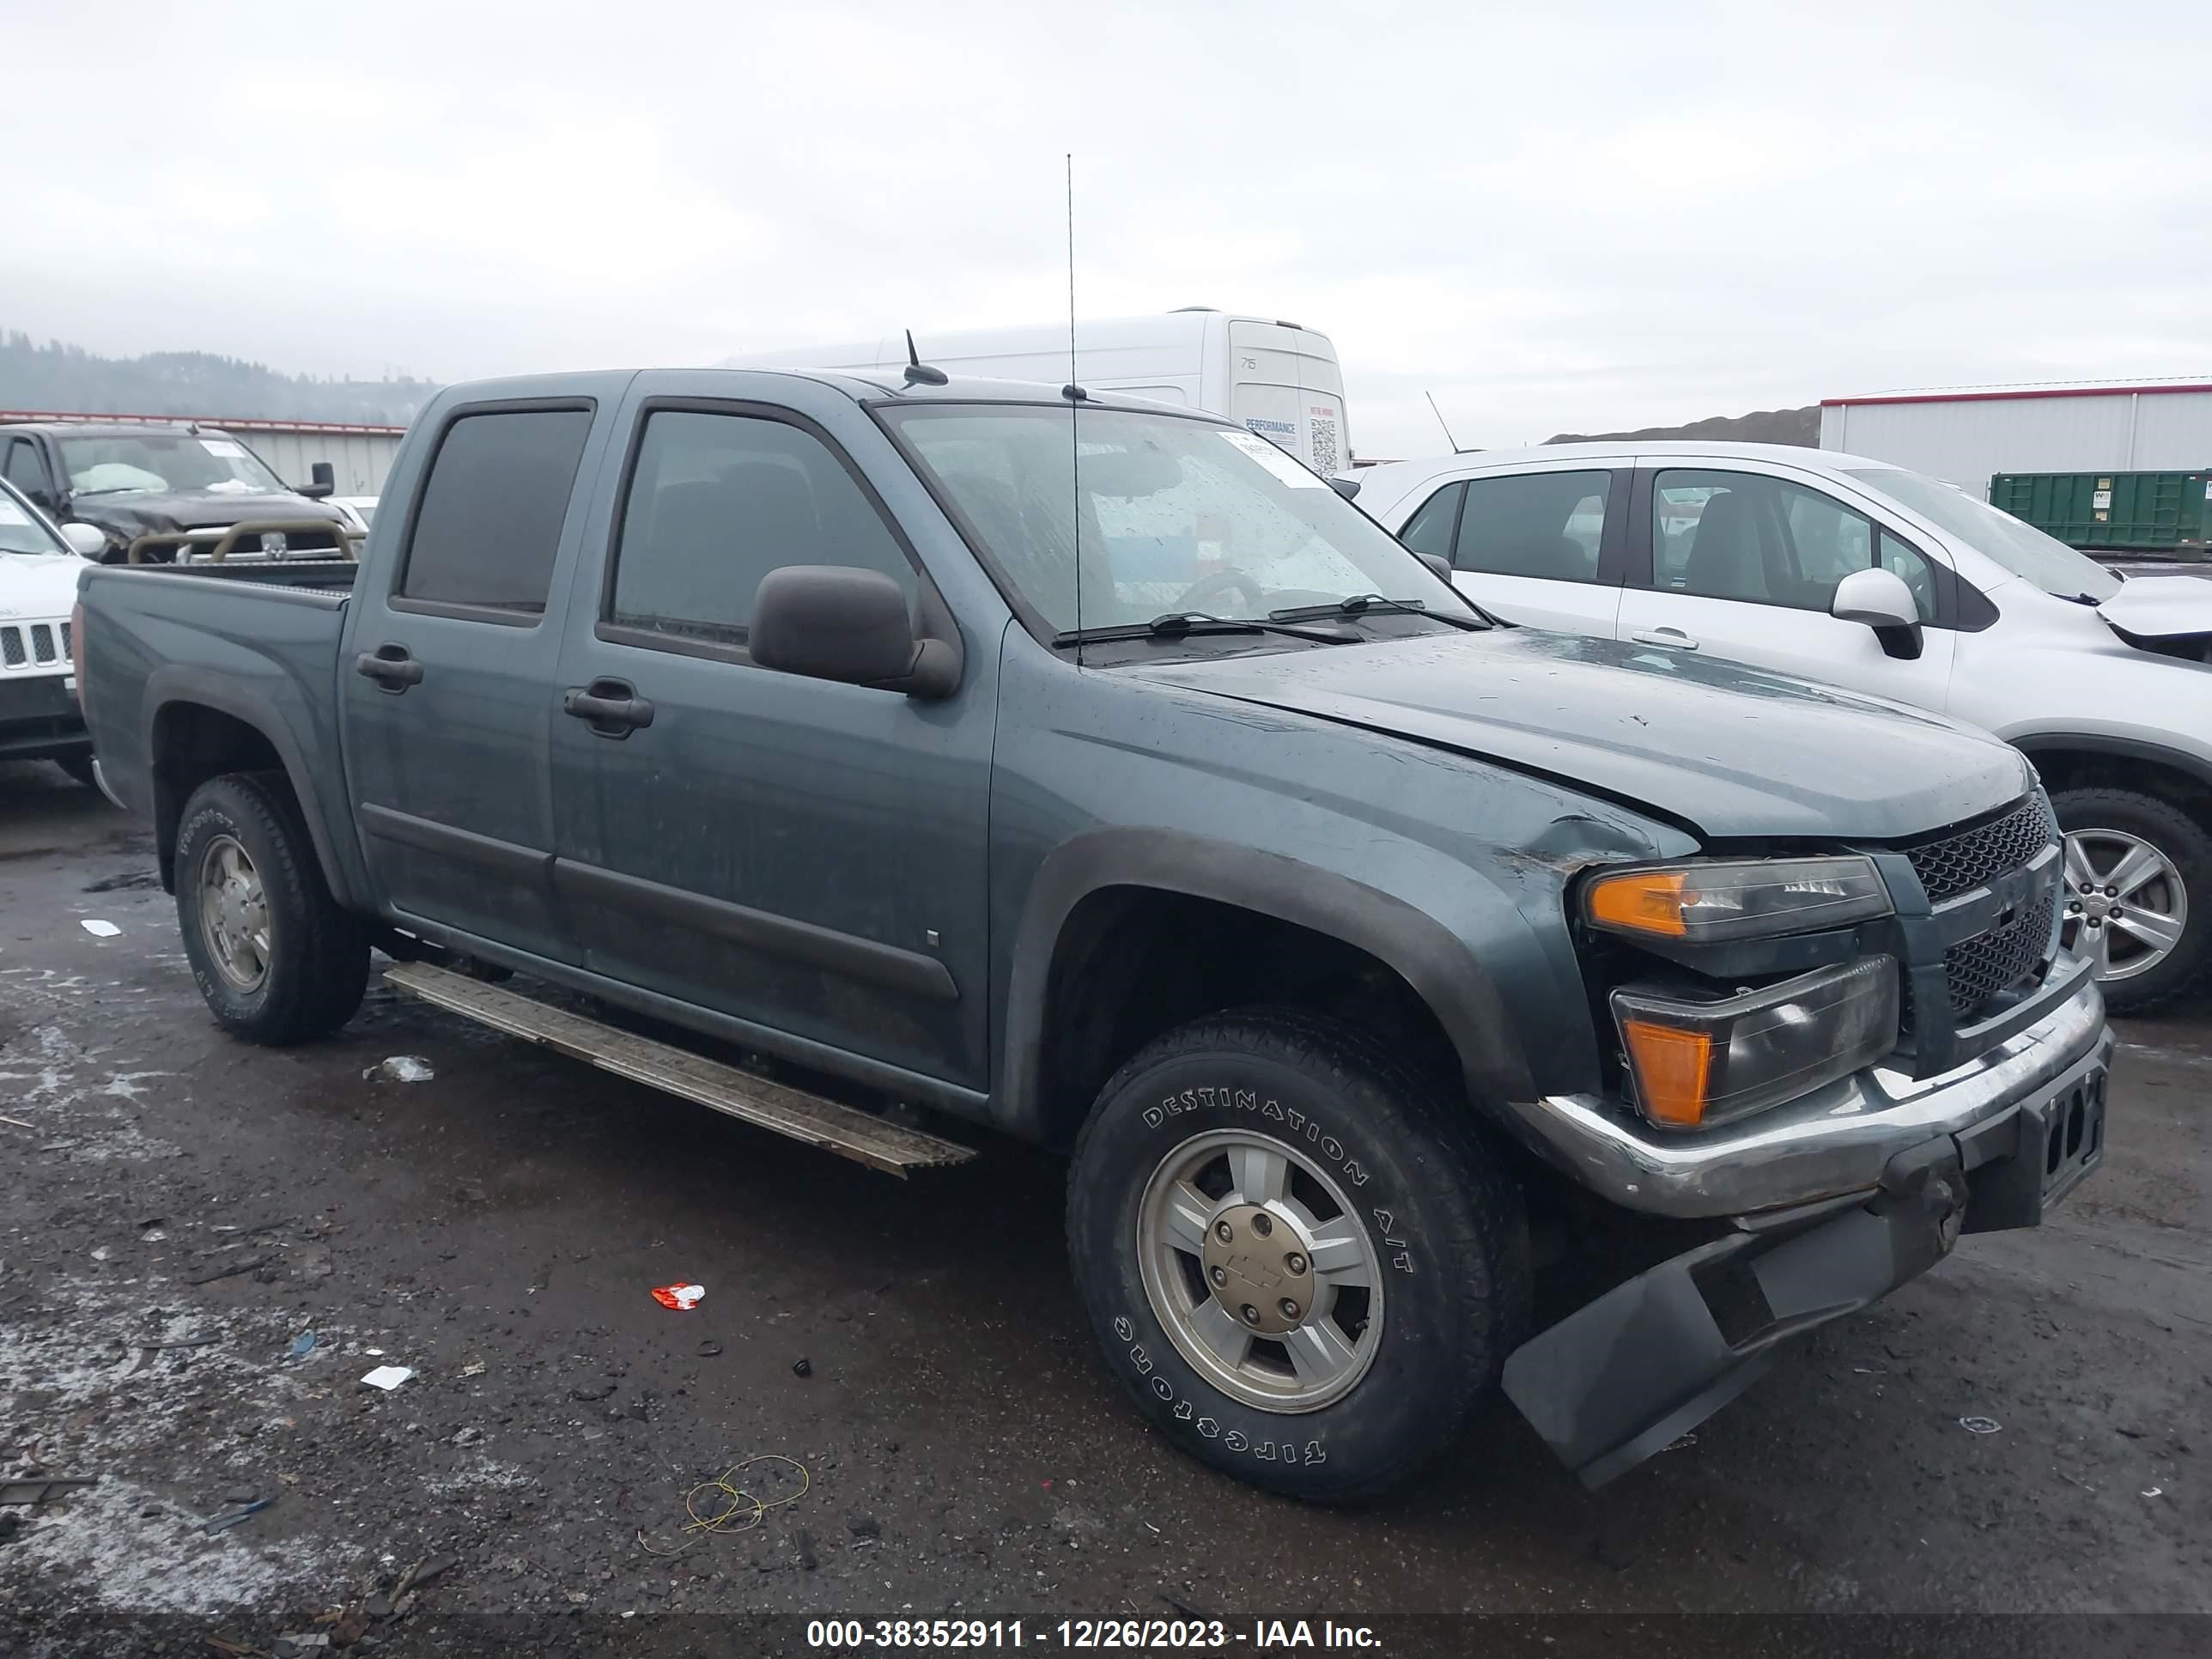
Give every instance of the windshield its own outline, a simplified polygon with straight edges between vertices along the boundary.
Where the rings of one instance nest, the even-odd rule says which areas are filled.
[[[1846,470],[1846,474],[1872,490],[1886,495],[2042,590],[2061,598],[2100,603],[2119,591],[2120,579],[2088,557],[2020,520],[1943,483],[1907,470]]]
[[[0,484],[0,552],[46,555],[71,551],[42,522],[38,515],[8,488]]]
[[[1272,611],[1375,594],[1465,620],[1474,613],[1449,585],[1304,466],[1249,431],[1147,412],[1084,408],[943,405],[884,411],[923,470],[956,507],[1002,576],[1054,632],[1142,623],[1170,612],[1194,611],[1224,618],[1266,619]],[[1082,611],[1078,617],[1075,544],[1080,535]]]
[[[200,435],[179,433],[62,438],[58,443],[73,494],[85,495],[151,491],[203,491],[221,494],[261,494],[283,491],[287,487],[237,440],[219,434]]]

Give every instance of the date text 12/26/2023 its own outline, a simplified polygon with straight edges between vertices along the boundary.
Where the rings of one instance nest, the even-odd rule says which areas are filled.
[[[1049,1648],[1138,1650],[1163,1648],[1279,1650],[1305,1648],[1377,1650],[1381,1642],[1369,1626],[1303,1620],[1256,1620],[1236,1624],[1217,1619],[1070,1619],[1042,1623],[1017,1620],[810,1620],[805,1631],[808,1647],[830,1650]]]

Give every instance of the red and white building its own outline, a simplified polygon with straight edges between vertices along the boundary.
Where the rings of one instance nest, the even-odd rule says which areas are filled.
[[[1950,483],[1985,500],[1990,477],[2001,473],[2192,471],[2212,465],[2212,374],[2192,378],[2100,383],[2063,383],[1928,390],[1822,400],[1820,447],[1892,462]]]

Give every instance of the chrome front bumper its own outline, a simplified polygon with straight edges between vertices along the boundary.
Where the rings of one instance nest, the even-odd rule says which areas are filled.
[[[1672,1218],[1746,1216],[1869,1193],[1896,1155],[1946,1135],[1987,1140],[1992,1127],[2094,1054],[2100,1066],[2108,1062],[2114,1041],[2106,1026],[2103,1002],[2088,962],[2063,956],[2045,994],[2045,1012],[1966,1064],[1927,1079],[1877,1065],[1736,1125],[1700,1133],[1668,1135],[1653,1131],[1625,1108],[1592,1094],[1553,1096],[1510,1105],[1516,1127],[1536,1150],[1585,1186],[1625,1207]]]

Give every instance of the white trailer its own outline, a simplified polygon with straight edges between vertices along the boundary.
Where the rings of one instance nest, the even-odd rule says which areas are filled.
[[[1160,315],[1086,320],[1077,324],[1076,375],[1085,388],[1123,392],[1222,415],[1270,440],[1325,477],[1349,469],[1351,459],[1340,368],[1328,337],[1294,323],[1191,307]],[[1069,378],[1069,329],[1064,324],[943,332],[917,328],[914,337],[921,361],[952,374],[1066,385]],[[871,340],[743,355],[724,360],[721,367],[896,372],[908,362],[905,334],[897,331]]]
[[[1823,400],[1820,447],[1893,464],[1941,479],[1985,501],[1991,477],[2000,473],[2190,471],[2212,464],[2212,385],[2201,380],[2163,380],[2100,384],[2060,384],[1911,392]]]

